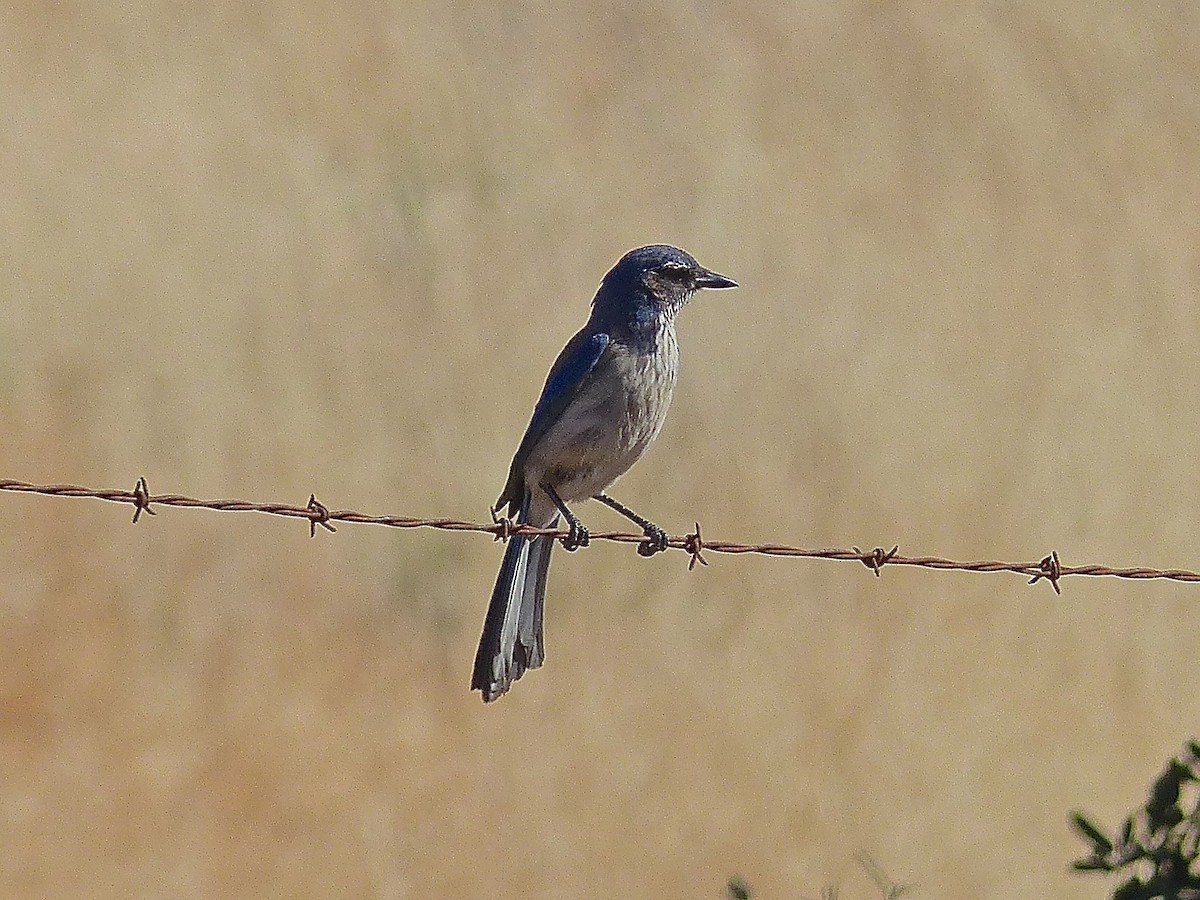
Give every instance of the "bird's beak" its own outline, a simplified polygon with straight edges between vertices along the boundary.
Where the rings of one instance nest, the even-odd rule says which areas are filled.
[[[727,277],[706,269],[700,269],[697,275],[695,282],[697,288],[712,288],[716,289],[725,288],[733,288],[738,286],[736,282]]]

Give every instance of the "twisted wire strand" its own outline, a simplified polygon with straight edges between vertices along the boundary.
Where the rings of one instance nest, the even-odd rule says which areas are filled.
[[[86,497],[134,506],[133,522],[138,522],[142,514],[155,515],[154,505],[226,512],[253,512],[308,521],[313,536],[318,526],[333,533],[337,522],[410,529],[421,528],[489,534],[496,540],[504,540],[513,535],[549,535],[563,539],[569,532],[523,525],[494,514],[492,523],[479,523],[444,517],[434,518],[367,514],[353,510],[329,509],[312,495],[305,506],[234,499],[200,499],[178,494],[151,494],[144,478],[139,478],[133,490],[97,489],[71,484],[35,484],[14,480],[0,480],[0,491],[73,498]],[[1101,565],[1064,566],[1055,550],[1038,561],[1010,562],[995,560],[960,561],[934,556],[902,556],[895,545],[889,552],[879,547],[866,551],[855,548],[806,548],[776,543],[749,544],[703,538],[698,522],[693,533],[668,537],[668,547],[685,551],[689,556],[689,569],[708,564],[703,553],[746,554],[859,562],[879,576],[883,566],[906,566],[926,569],[984,573],[1009,572],[1028,577],[1030,585],[1046,579],[1057,593],[1061,593],[1059,581],[1067,576],[1093,576],[1140,580],[1156,579],[1200,584],[1200,573],[1182,569],[1160,569],[1146,566],[1116,567]],[[590,539],[642,545],[646,535],[622,532],[593,532]]]

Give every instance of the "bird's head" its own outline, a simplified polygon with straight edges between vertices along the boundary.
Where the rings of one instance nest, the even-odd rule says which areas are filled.
[[[635,309],[644,314],[673,316],[697,290],[708,288],[731,288],[737,286],[736,282],[702,266],[687,252],[669,245],[649,245],[632,250],[624,255],[605,276],[593,303],[597,308],[604,306],[616,311],[620,309]]]

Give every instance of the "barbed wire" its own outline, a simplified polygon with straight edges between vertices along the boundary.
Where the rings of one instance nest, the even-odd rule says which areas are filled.
[[[423,528],[488,534],[503,542],[513,535],[549,535],[559,539],[567,537],[568,531],[519,524],[492,511],[492,523],[479,523],[449,518],[422,518],[403,516],[366,514],[351,510],[330,510],[312,495],[305,506],[230,499],[204,500],[177,494],[151,494],[145,478],[139,478],[133,490],[98,489],[69,484],[36,484],[13,480],[0,480],[0,491],[62,497],[86,497],[134,506],[132,521],[137,524],[142,514],[157,515],[152,505],[230,512],[254,512],[308,521],[312,537],[318,527],[335,533],[333,521],[400,528]],[[704,539],[698,521],[693,532],[680,536],[668,536],[667,546],[689,554],[689,571],[698,563],[708,565],[703,553],[747,554],[860,562],[878,577],[884,565],[983,573],[1009,572],[1028,577],[1030,585],[1046,579],[1057,594],[1061,592],[1060,579],[1070,576],[1100,576],[1139,580],[1157,579],[1200,584],[1200,573],[1182,569],[1160,569],[1148,567],[1112,567],[1101,565],[1063,566],[1056,550],[1035,562],[1009,562],[994,560],[960,561],[932,556],[900,556],[898,544],[886,552],[881,546],[865,552],[856,546],[849,549],[811,549],[775,543],[750,544]],[[590,534],[591,539],[634,544],[644,547],[648,538],[643,534],[620,532],[599,532]]]

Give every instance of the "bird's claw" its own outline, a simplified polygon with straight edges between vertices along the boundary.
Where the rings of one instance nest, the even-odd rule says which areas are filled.
[[[569,524],[568,534],[562,540],[562,544],[565,550],[572,552],[582,547],[588,546],[590,539],[590,535],[586,527],[577,521]]]
[[[650,557],[668,548],[668,535],[664,530],[654,525],[650,525],[645,528],[646,539],[639,544],[637,550],[638,554],[644,557]]]

